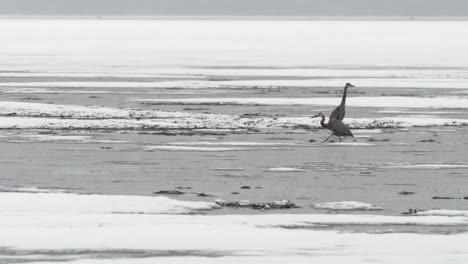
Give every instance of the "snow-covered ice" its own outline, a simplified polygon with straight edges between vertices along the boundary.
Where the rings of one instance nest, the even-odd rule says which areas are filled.
[[[165,213],[184,213],[217,208],[216,203],[200,202],[183,202],[161,197],[82,195],[63,193],[0,193],[0,231],[2,235],[2,259],[50,261],[58,254],[60,258],[54,261],[75,261],[71,263],[144,263],[153,261],[203,263],[212,262],[211,256],[217,256],[216,263],[248,262],[257,263],[280,263],[284,261],[291,263],[309,263],[313,259],[333,263],[344,260],[348,263],[359,263],[370,258],[385,263],[397,260],[419,263],[435,262],[442,263],[448,259],[464,260],[468,255],[466,244],[468,237],[466,233],[454,235],[392,233],[388,234],[347,233],[330,230],[320,231],[323,226],[347,226],[351,225],[372,226],[390,225],[395,226],[468,226],[467,215],[453,216],[396,216],[374,215],[315,214],[217,215],[169,215]],[[86,253],[87,260],[77,260],[77,256],[84,256],[81,252]],[[397,239],[406,243],[394,243]]]
[[[383,208],[370,204],[361,202],[353,201],[343,201],[339,202],[335,202],[319,203],[314,205],[314,207],[318,209],[339,210],[383,210]]]
[[[468,168],[468,164],[442,164],[438,163],[440,164],[391,164],[383,166],[384,168],[399,169],[461,169]]]
[[[41,192],[28,188],[15,191],[6,189],[6,192],[0,189],[0,213],[31,213],[40,214],[44,213],[73,214],[104,213],[102,214],[123,213],[181,214],[210,210],[219,208],[218,204],[207,202],[197,202],[179,201],[163,197],[136,196],[122,195],[106,195],[84,194],[76,194],[60,192]]]
[[[328,146],[349,146],[366,147],[375,146],[376,144],[369,143],[351,142],[334,142],[332,143],[324,143]]]
[[[302,128],[300,127],[320,128],[319,120],[306,117],[243,117],[235,115],[210,114],[186,112],[152,111],[106,107],[80,106],[14,102],[0,102],[0,128],[21,129],[92,129],[101,130],[110,129],[117,130],[134,129],[167,130],[188,129],[204,131],[210,130],[259,129]],[[402,117],[382,117],[380,118],[349,118],[344,122],[352,129],[387,128],[424,126],[461,126],[468,125],[468,119],[457,119]]]
[[[269,168],[265,171],[272,172],[305,172],[305,170],[303,169],[298,168],[284,167],[276,167],[274,168]]]
[[[466,263],[468,235],[462,232],[468,229],[468,216],[463,210],[464,200],[434,201],[428,193],[434,187],[452,194],[463,186],[464,148],[450,137],[461,139],[466,129],[468,62],[467,47],[468,26],[466,21],[400,21],[254,20],[74,19],[0,19],[2,50],[0,54],[0,92],[8,102],[0,102],[0,128],[7,131],[0,141],[5,148],[0,160],[4,168],[1,184],[39,184],[67,189],[48,190],[31,187],[0,187],[0,262],[133,263],[412,263]],[[172,188],[183,181],[183,185],[227,199],[233,189],[245,184],[264,188],[241,192],[237,199],[257,200],[253,193],[279,199],[276,187],[294,196],[293,188],[319,188],[298,199],[303,207],[292,214],[283,213],[244,215],[217,215],[246,210],[221,209],[207,196],[204,202],[175,200],[163,197],[134,195],[74,194],[68,192],[76,187],[84,193],[95,187],[101,193],[151,193],[153,188]],[[319,130],[319,120],[304,116],[309,112],[330,110],[339,103],[343,84],[349,81],[357,86],[348,97],[349,114],[344,122],[359,136],[383,133],[391,142],[370,144],[361,139],[348,139],[340,144],[309,144],[304,139],[323,137],[330,131]],[[67,142],[97,142],[111,130],[118,130],[115,138],[135,140],[125,151],[102,149],[91,144],[66,147]],[[333,205],[351,210],[324,210],[319,214],[295,214],[300,211],[317,212],[311,205],[319,201],[340,201],[349,199],[374,203],[385,210],[355,211],[356,207],[373,208],[371,204],[349,202]],[[269,181],[268,168],[286,169],[305,168],[308,172],[275,177],[275,186]],[[187,159],[183,173],[172,173],[177,166],[163,160],[174,156]],[[434,210],[408,215],[398,215],[409,208],[442,208],[447,202],[452,210]],[[257,152],[197,153],[227,149],[259,150],[272,154],[258,157]],[[226,134],[208,144],[201,144],[200,134],[213,133]],[[432,138],[436,131],[440,144],[420,144],[416,133]],[[45,142],[40,144],[10,144],[10,139],[21,139],[22,134],[28,142]],[[416,195],[407,197],[396,194],[409,185]],[[451,126],[452,132],[416,128]],[[174,137],[146,135],[146,130],[151,134],[191,134]],[[174,153],[143,151],[145,146],[156,151],[166,150],[181,151]],[[187,107],[173,104],[206,104],[211,106]],[[201,162],[209,165],[192,170],[190,165]],[[41,135],[35,129],[60,130]],[[206,189],[198,189],[199,180],[207,180]],[[354,177],[361,172],[372,173],[372,177]],[[246,175],[228,171],[243,168]],[[323,197],[336,190],[339,197]],[[133,175],[135,182],[121,182]],[[283,146],[290,147],[291,151],[277,151]],[[83,134],[72,130],[88,130]],[[327,161],[339,158],[339,163]],[[411,114],[418,116],[392,116]]]
[[[423,211],[416,213],[416,215],[427,216],[461,216],[468,217],[468,211],[464,210],[446,210],[436,209],[438,210],[433,210]]]
[[[152,151],[158,150],[165,151],[193,151],[198,152],[196,151],[203,152],[216,152],[237,151],[242,151],[251,150],[247,148],[238,148],[218,147],[200,147],[180,146],[171,146],[161,145],[159,146],[148,146],[144,147],[145,150]]]
[[[372,97],[349,97],[346,103],[347,106],[354,107],[378,107],[433,108],[442,108],[451,109],[468,108],[468,98],[464,97],[416,97],[388,96]],[[133,99],[137,101],[155,103],[180,104],[223,104],[246,105],[308,105],[335,106],[340,103],[340,98],[323,97],[307,98],[282,98],[249,97],[245,98],[191,98],[169,99]]]
[[[295,146],[299,145],[297,143],[283,142],[230,142],[226,141],[214,142],[205,142],[201,141],[203,142],[175,142],[167,143],[167,145],[184,146],[254,146],[252,147],[259,146],[268,146],[266,147],[273,146]]]
[[[27,82],[15,83],[11,82],[5,83],[0,83],[0,87],[26,87],[39,88],[43,87],[60,88],[184,88],[189,89],[208,88],[217,89],[221,88],[230,89],[242,89],[254,87],[259,88],[284,87],[328,87],[333,88],[342,86],[342,78],[326,80],[315,79],[303,80],[246,80],[224,81],[211,81],[193,80],[171,81],[147,82],[94,82],[90,81],[84,82]],[[465,79],[419,79],[415,78],[411,79],[380,78],[376,79],[367,79],[353,78],[353,82],[358,84],[362,88],[384,88],[388,87],[407,88],[443,88],[462,89],[467,88]]]

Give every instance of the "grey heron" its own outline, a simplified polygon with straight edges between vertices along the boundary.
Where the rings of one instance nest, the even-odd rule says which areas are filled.
[[[332,111],[329,118],[330,120],[335,119],[341,121],[344,119],[345,115],[345,105],[346,101],[347,93],[348,88],[355,87],[355,86],[347,82],[344,88],[341,104]]]
[[[329,140],[331,136],[335,135],[339,137],[340,143],[341,141],[341,137],[347,137],[345,136],[354,137],[350,130],[349,129],[344,123],[339,120],[335,119],[329,119],[329,123],[325,123],[325,116],[321,113],[317,114],[319,115],[312,116],[312,118],[319,117],[323,118],[322,119],[320,123],[323,128],[329,129],[332,133],[327,139],[322,142],[323,143]]]

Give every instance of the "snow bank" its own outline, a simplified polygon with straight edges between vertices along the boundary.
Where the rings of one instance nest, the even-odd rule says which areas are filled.
[[[332,202],[315,204],[314,207],[318,209],[339,210],[383,210],[383,208],[370,204],[360,202],[352,201],[342,201],[340,202]]]

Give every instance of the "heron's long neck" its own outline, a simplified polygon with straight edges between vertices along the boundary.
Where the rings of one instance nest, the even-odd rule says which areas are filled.
[[[328,128],[328,124],[325,123],[324,120],[325,122],[325,117],[323,116],[321,117],[322,119],[320,123],[323,128]]]
[[[345,86],[343,93],[341,104],[341,105],[345,105],[347,93],[348,86]]]

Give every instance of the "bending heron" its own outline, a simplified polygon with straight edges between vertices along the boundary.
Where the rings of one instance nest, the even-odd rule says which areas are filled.
[[[330,120],[335,119],[341,121],[344,119],[345,115],[345,107],[347,92],[348,88],[355,87],[355,86],[347,82],[344,88],[341,104],[332,111],[329,118]]]
[[[322,142],[323,143],[327,141],[334,135],[339,137],[340,143],[341,141],[341,137],[345,137],[349,136],[350,137],[354,137],[354,136],[346,125],[339,120],[335,119],[329,119],[329,123],[325,123],[325,116],[321,113],[317,114],[319,115],[312,116],[312,118],[319,117],[323,118],[322,119],[320,123],[323,128],[329,129],[332,133],[327,139]]]

